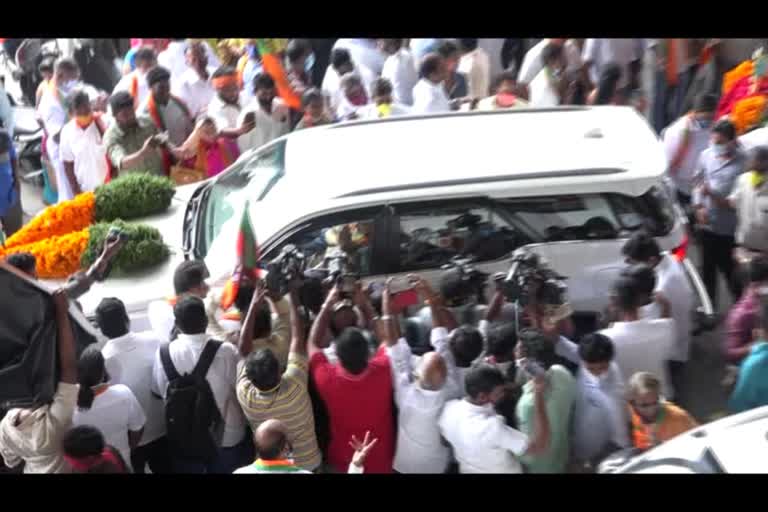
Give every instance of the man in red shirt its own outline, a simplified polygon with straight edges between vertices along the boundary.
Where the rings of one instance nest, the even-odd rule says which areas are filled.
[[[344,472],[351,462],[354,450],[348,442],[352,435],[361,438],[367,430],[379,441],[368,457],[365,470],[370,473],[391,473],[395,448],[395,426],[393,412],[393,388],[390,362],[383,344],[371,358],[369,344],[361,330],[353,327],[346,328],[336,340],[336,347],[339,364],[331,364],[322,351],[327,346],[326,335],[334,306],[339,298],[339,289],[336,285],[329,294],[313,326],[309,336],[310,372],[317,390],[328,412],[331,438],[327,453],[327,461],[336,472]]]

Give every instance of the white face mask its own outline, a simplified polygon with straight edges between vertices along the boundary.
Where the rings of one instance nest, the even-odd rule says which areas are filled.
[[[67,93],[74,89],[77,84],[78,84],[78,80],[74,79],[67,81],[60,84],[59,87],[62,91]]]

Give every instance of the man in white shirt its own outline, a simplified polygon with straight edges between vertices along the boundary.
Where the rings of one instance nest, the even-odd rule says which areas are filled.
[[[671,398],[674,392],[672,386],[667,362],[672,356],[675,345],[676,327],[673,319],[645,319],[640,317],[641,294],[637,283],[629,277],[620,277],[614,286],[614,301],[621,319],[600,332],[613,341],[616,354],[616,362],[622,374],[626,376],[645,371],[658,375],[662,382],[665,397]]]
[[[478,47],[478,39],[459,39],[459,44],[462,54],[457,71],[464,74],[467,78],[468,82],[468,93],[471,98],[483,98],[488,96],[490,84],[490,60],[488,55],[483,49]]]
[[[442,442],[438,422],[445,403],[444,386],[447,374],[447,369],[443,358],[435,352],[429,352],[422,357],[419,367],[419,377],[414,379],[411,369],[411,350],[404,338],[400,338],[397,344],[386,349],[391,361],[395,391],[395,401],[398,408],[398,434],[393,469],[399,473],[423,473],[430,474],[445,473],[450,459],[450,451]]]
[[[348,73],[342,77],[340,82],[341,94],[341,98],[335,113],[340,120],[356,119],[360,117],[359,111],[370,105],[369,95],[360,76],[354,73]]]
[[[515,73],[511,71],[505,71],[494,78],[493,95],[482,99],[478,103],[476,109],[481,111],[506,109],[525,108],[529,106],[528,102],[517,94],[519,90]]]
[[[68,110],[65,104],[68,96],[81,84],[79,67],[73,59],[66,58],[59,60],[56,64],[52,86],[43,93],[38,109],[38,113],[42,120],[47,137],[47,150],[49,159],[54,169],[55,173],[58,192],[58,203],[74,198],[74,194],[65,175],[64,168],[60,153],[60,146],[61,132],[68,119]]]
[[[268,73],[260,73],[255,76],[252,84],[254,96],[250,103],[243,108],[238,122],[241,126],[245,121],[246,116],[251,113],[255,122],[255,128],[238,138],[238,144],[241,153],[258,148],[290,132],[290,108],[278,97],[274,80]]]
[[[195,473],[231,473],[252,459],[252,451],[248,447],[250,440],[246,437],[245,419],[237,399],[235,389],[239,356],[237,348],[229,343],[223,343],[216,352],[206,377],[223,422],[223,431],[220,438],[215,439],[219,449],[216,459],[210,463],[205,463],[184,459],[184,453],[172,453],[176,472]],[[206,333],[207,317],[204,304],[201,298],[193,296],[185,296],[179,300],[174,309],[174,313],[180,334],[174,342],[169,344],[170,359],[177,372],[182,375],[193,371],[209,339]],[[165,399],[169,381],[165,371],[158,350],[153,367],[152,391]]]
[[[356,73],[361,79],[367,92],[370,91],[371,84],[375,79],[375,75],[367,68],[362,66],[358,66],[353,62],[349,50],[342,48],[336,48],[331,53],[330,60],[331,64],[327,68],[321,87],[323,93],[328,100],[331,111],[335,113],[343,101],[343,93],[341,89],[341,77],[350,73]]]
[[[737,213],[738,221],[736,232],[736,243],[743,249],[753,252],[768,252],[768,181],[766,177],[768,173],[768,145],[760,145],[751,150],[750,155],[749,171],[742,174],[738,179],[728,200]]]
[[[146,79],[146,75],[149,70],[157,65],[157,57],[153,48],[149,46],[145,46],[136,51],[135,56],[136,69],[127,74],[122,77],[113,90],[112,94],[121,91],[128,92],[134,100],[135,107],[137,108],[147,100],[150,92],[149,86]]]
[[[423,58],[420,68],[420,73],[421,79],[418,81],[413,90],[413,112],[417,114],[438,113],[451,112],[451,104],[443,86],[443,82],[447,72],[443,58],[436,54],[430,53]]]
[[[112,384],[124,384],[132,391],[144,412],[146,419],[141,439],[137,447],[132,450],[130,463],[135,473],[143,474],[147,463],[153,474],[166,474],[172,472],[171,460],[166,436],[164,403],[151,393],[154,360],[161,343],[152,332],[136,333],[129,331],[130,321],[123,302],[115,298],[104,298],[96,309],[96,320],[101,332],[109,339],[102,349],[106,369]]]
[[[238,140],[238,146],[247,144],[245,137],[255,126],[254,115],[241,117],[242,107],[240,96],[240,89],[235,68],[227,66],[217,69],[212,76],[212,84],[216,93],[207,108],[207,116],[213,119],[221,136]]]
[[[160,52],[157,59],[159,65],[169,70],[171,74],[171,82],[174,83],[180,81],[182,75],[188,68],[186,60],[185,53],[188,43],[186,39],[173,39],[168,45],[164,51]],[[204,47],[208,60],[208,64],[214,68],[218,68],[221,64],[214,51],[206,41],[201,41],[200,44]]]
[[[409,276],[409,280],[414,283],[414,290],[420,293],[428,307],[430,319],[429,323],[432,327],[430,335],[430,342],[435,351],[444,359],[447,369],[447,380],[445,386],[446,400],[460,399],[466,395],[464,384],[465,377],[474,362],[478,360],[482,354],[484,342],[482,333],[472,325],[458,325],[453,313],[445,305],[445,297],[434,292],[428,282],[420,276]],[[454,273],[449,270],[448,278],[443,279],[448,282]]]
[[[352,59],[357,65],[368,69],[374,77],[379,76],[382,72],[386,56],[377,46],[376,39],[364,38],[340,38],[334,45],[333,49],[342,48],[346,49],[350,52]]]
[[[644,264],[653,269],[656,276],[656,286],[655,291],[661,293],[669,303],[671,317],[674,321],[676,329],[675,340],[676,340],[670,360],[682,363],[688,362],[689,358],[692,326],[691,321],[691,315],[694,305],[694,293],[683,266],[675,257],[668,253],[663,252],[654,238],[643,232],[638,232],[631,237],[622,248],[622,253],[629,264]]]
[[[172,340],[175,323],[174,306],[182,295],[193,295],[203,299],[208,295],[209,287],[205,280],[210,276],[204,263],[200,261],[188,260],[181,263],[175,270],[173,280],[175,295],[166,299],[156,301],[149,303],[147,313],[151,327],[157,337],[163,342]]]
[[[410,52],[403,46],[403,39],[379,39],[379,48],[387,55],[381,75],[382,77],[387,79],[391,82],[393,89],[393,95],[395,102],[406,105],[412,105],[413,101],[412,91],[418,80],[418,76],[414,59]]]
[[[622,69],[621,77],[617,87],[621,90],[637,83],[638,65],[642,57],[642,47],[639,40],[627,38],[605,39],[591,39],[586,39],[583,50],[582,59],[587,70],[591,81],[596,84],[603,68],[610,63],[615,63]]]
[[[106,149],[103,143],[103,135],[106,129],[101,118],[94,116],[88,95],[82,90],[74,93],[70,101],[70,112],[72,119],[62,128],[60,143],[60,155],[69,187],[73,195],[94,190],[105,183],[109,171],[106,154]]]
[[[387,79],[382,77],[375,80],[371,88],[372,99],[372,103],[358,109],[357,113],[360,119],[376,119],[385,118],[393,116],[407,115],[411,110],[407,107],[393,100],[393,87],[391,82]]]
[[[535,388],[536,432],[532,438],[506,425],[504,418],[494,411],[494,403],[503,397],[505,381],[500,369],[484,364],[471,368],[466,377],[467,397],[461,400],[452,400],[446,404],[439,421],[440,432],[453,448],[454,456],[459,463],[459,473],[505,473],[518,474],[524,472],[518,458],[523,455],[540,453],[546,450],[549,444],[549,422],[543,395],[545,387],[545,379],[537,379]]]
[[[212,75],[215,71],[214,67],[208,65],[208,59],[203,44],[196,42],[188,46],[185,53],[187,68],[177,82],[172,82],[172,91],[187,105],[193,118],[197,121],[207,110],[208,106],[214,97],[215,91],[211,82]]]
[[[529,85],[544,67],[544,63],[542,56],[545,48],[549,45],[562,46],[566,62],[566,72],[573,73],[580,71],[583,67],[583,63],[581,53],[575,41],[565,38],[544,38],[526,52],[518,76],[518,82],[522,85]]]
[[[573,362],[580,364],[577,375],[577,397],[574,411],[573,432],[573,452],[577,461],[590,464],[595,468],[601,459],[612,452],[630,445],[628,428],[629,420],[627,412],[624,379],[614,359],[614,347],[610,339],[598,332],[584,337],[578,345],[578,360]]]
[[[531,107],[550,108],[558,106],[562,103],[569,103],[565,93],[568,85],[565,76],[566,62],[563,47],[558,45],[548,44],[540,55],[544,66],[530,83],[530,103]]]
[[[660,133],[664,147],[668,165],[667,172],[675,186],[678,200],[684,208],[690,209],[694,178],[701,153],[708,147],[711,135],[710,131],[717,106],[717,97],[710,94],[703,94],[696,98],[692,113],[684,115]],[[693,226],[693,218],[688,219]]]

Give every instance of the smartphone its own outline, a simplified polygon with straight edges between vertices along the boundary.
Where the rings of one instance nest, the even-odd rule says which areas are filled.
[[[393,307],[398,313],[403,311],[409,307],[419,304],[419,300],[418,293],[412,289],[408,289],[392,295],[391,299],[391,303]]]
[[[357,279],[351,275],[345,275],[341,277],[340,291],[345,294],[352,294],[355,292],[355,288]]]

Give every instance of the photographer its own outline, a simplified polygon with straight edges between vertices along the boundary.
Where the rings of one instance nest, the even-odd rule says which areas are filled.
[[[534,379],[543,377],[547,383],[544,393],[544,402],[549,423],[549,445],[543,452],[523,457],[522,462],[530,473],[560,473],[565,472],[570,456],[571,415],[576,399],[576,382],[567,369],[556,363],[557,358],[554,347],[539,329],[526,329],[520,332],[517,348],[518,354],[518,367],[529,380],[523,387],[523,394],[517,404],[517,417],[520,430],[530,437],[536,428],[536,402],[537,398]]]
[[[431,334],[431,344],[434,349],[445,361],[448,371],[448,375],[445,387],[446,400],[459,399],[466,395],[464,383],[466,374],[472,365],[479,357],[483,350],[483,337],[478,329],[470,325],[458,325],[452,312],[445,305],[443,298],[434,292],[427,281],[420,276],[411,274],[407,278],[413,285],[415,290],[423,297],[425,302],[430,309],[430,314],[434,324]]]
[[[370,430],[372,437],[379,439],[376,450],[372,451],[366,469],[372,473],[391,473],[395,446],[392,375],[388,355],[383,345],[371,358],[369,343],[361,330],[355,327],[348,327],[342,331],[335,342],[339,363],[332,364],[323,352],[326,347],[325,336],[336,304],[340,298],[341,288],[337,282],[331,290],[316,319],[309,336],[310,370],[316,389],[327,410],[332,435],[327,452],[328,463],[336,471],[342,471],[348,467],[354,453],[347,442],[351,436]],[[384,332],[395,332],[391,328]]]
[[[263,301],[256,302],[252,300],[247,308],[241,309],[242,303],[248,298],[252,299],[255,295],[255,285],[247,284],[240,288],[236,302],[239,311],[247,311],[238,342],[238,347],[243,358],[247,357],[253,352],[263,349],[268,349],[273,352],[282,371],[287,367],[291,328],[290,324],[291,306],[286,297],[280,297],[278,292],[267,289],[264,293]],[[293,286],[297,288],[301,284],[297,281]]]
[[[480,304],[480,300],[485,283],[486,275],[463,263],[459,262],[443,271],[440,277],[440,295],[444,303],[457,323],[451,330],[459,325],[477,326],[485,313],[487,306]],[[422,354],[429,350],[430,333],[435,325],[431,309],[428,305],[421,308],[413,317],[406,319],[406,337],[414,352],[418,355]]]

